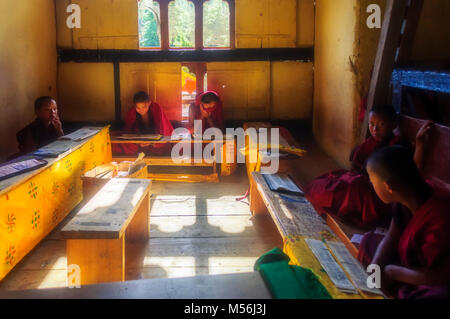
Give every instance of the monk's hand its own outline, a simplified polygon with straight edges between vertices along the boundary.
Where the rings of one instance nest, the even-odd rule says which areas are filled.
[[[423,147],[427,142],[429,138],[431,129],[433,128],[434,124],[434,122],[432,121],[426,121],[419,130],[416,136],[416,147]]]
[[[201,113],[202,118],[208,119],[209,118],[211,114],[203,109],[203,107],[200,107]]]
[[[59,115],[56,115],[52,118],[51,123],[55,128],[58,131],[62,132],[62,124],[58,116]]]

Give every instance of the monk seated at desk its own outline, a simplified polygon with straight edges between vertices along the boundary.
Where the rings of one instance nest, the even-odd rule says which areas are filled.
[[[394,203],[399,206],[394,210],[390,227],[385,236],[374,232],[367,233],[362,239],[358,258],[364,266],[375,264],[381,268],[381,288],[396,297],[401,298],[450,298],[450,215],[449,211],[450,195],[423,180],[413,160],[412,153],[402,146],[392,146],[380,150],[369,158],[367,166],[368,173],[376,193],[384,203]]]
[[[305,188],[305,195],[320,215],[328,214],[335,216],[342,221],[356,227],[367,229],[388,226],[391,212],[391,206],[384,203],[377,197],[368,177],[365,167],[368,157],[377,150],[385,146],[400,145],[411,147],[404,137],[393,134],[397,124],[397,115],[392,105],[376,105],[371,111],[369,117],[369,128],[371,136],[362,144],[356,147],[351,155],[351,170],[336,170],[318,177]],[[426,136],[432,126],[432,122],[427,122],[418,133],[416,139],[415,159],[418,167],[422,165],[422,160],[425,147]]]
[[[149,95],[145,92],[139,92],[134,95],[134,106],[128,111],[123,129],[123,133],[132,134],[159,134],[165,136],[171,136],[173,131],[172,123],[167,118],[162,108],[156,103],[151,101]],[[170,145],[160,144],[153,144],[144,143],[140,144],[112,144],[112,150],[114,154],[133,155],[143,152],[148,155],[160,155],[169,151],[170,153]]]
[[[206,129],[211,128],[219,128],[223,133],[224,129],[224,125],[223,108],[222,102],[219,96],[216,92],[212,91],[208,91],[197,95],[196,102],[191,104],[189,112],[189,125],[188,127],[192,134],[194,131],[194,120],[202,121],[202,133],[204,133]]]
[[[54,141],[59,137],[64,135],[61,122],[58,115],[57,105],[55,100],[47,96],[37,98],[34,107],[37,118],[30,124],[16,134],[20,152],[14,155],[14,157],[26,154],[44,146]]]

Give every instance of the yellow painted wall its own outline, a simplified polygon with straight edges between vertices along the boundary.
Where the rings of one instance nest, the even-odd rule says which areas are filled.
[[[4,160],[8,156],[18,151],[15,133],[34,119],[34,100],[41,95],[56,96],[56,34],[54,5],[53,0],[39,0],[39,5],[30,5],[30,1],[2,0],[0,4],[0,17],[1,21],[0,30],[0,110],[2,121],[0,128],[0,135],[2,139],[0,146],[0,160]]]
[[[271,82],[272,106],[270,114],[270,118],[284,120],[312,119],[313,101],[313,63],[306,63],[287,61],[285,62],[273,62],[271,65]]]
[[[309,46],[313,45],[314,41],[314,4],[313,0],[236,0],[236,48],[259,48]]]
[[[371,74],[377,50],[380,33],[380,29],[369,29],[366,24],[369,15],[366,11],[368,4],[377,4],[381,7],[383,20],[386,0],[316,0],[315,35],[314,105],[313,116],[313,129],[316,139],[323,149],[338,161],[344,168],[349,166],[348,158],[351,151],[358,141],[362,124],[358,120],[361,99],[367,95],[369,89]],[[434,67],[448,66],[449,48],[443,43],[448,43],[449,37],[449,31],[450,2],[446,0],[425,0],[412,54],[412,60],[415,65]]]
[[[310,119],[312,112],[312,89],[313,79],[311,63],[285,62],[235,62],[231,63],[208,63],[208,76],[209,88],[215,89],[224,96],[225,118],[242,120],[259,119]],[[138,49],[137,0],[57,0],[56,8],[59,48],[90,49]],[[312,46],[314,42],[314,0],[236,0],[236,42],[238,48],[258,47],[299,47]],[[114,95],[111,74],[112,67],[109,63],[102,67],[98,64],[87,64],[79,68],[62,62],[58,78],[61,83],[59,95],[64,102],[64,112],[68,119],[99,120],[110,120],[114,110]],[[155,101],[163,107],[171,120],[181,120],[181,63],[122,63],[121,68],[121,91],[122,119],[132,104],[132,96],[138,90],[147,90]],[[81,29],[69,30],[66,26],[67,13],[66,8],[69,3],[78,3],[81,8]],[[74,85],[83,94],[77,95],[73,90]],[[77,112],[80,104],[86,112]]]
[[[171,120],[181,121],[181,63],[121,63],[120,67],[121,79],[121,94],[122,118],[125,118],[127,110],[133,106],[133,95],[138,91],[144,91],[148,92],[152,100],[157,102],[165,111],[167,117]]]
[[[111,121],[115,119],[114,71],[113,64],[107,63],[60,63],[58,71],[58,93],[61,117],[66,121]]]
[[[138,21],[137,0],[57,0],[57,16],[58,38],[58,46],[63,48],[84,49],[138,49]],[[69,30],[66,25],[66,20],[69,15],[66,11],[67,6],[71,3],[78,4],[81,9],[81,28]]]
[[[138,49],[138,27],[137,0],[57,0],[56,4],[57,10],[58,46],[63,48],[86,49]],[[236,48],[284,47],[311,46],[314,40],[314,0],[236,0]],[[75,3],[81,6],[81,18],[82,24],[80,29],[69,30],[66,26],[67,13],[66,9],[69,3]]]
[[[356,36],[355,31],[358,22],[356,13],[357,7],[357,0],[345,0],[341,1],[329,0],[316,0],[315,54],[314,106],[313,117],[313,131],[318,143],[343,166],[348,166],[348,157],[352,146],[356,90],[356,76],[352,73],[348,58],[355,53]]]
[[[216,90],[223,98],[224,110],[225,119],[243,120],[265,118],[269,118],[270,104],[270,62],[219,62],[217,63],[207,63],[208,83],[208,89]]]

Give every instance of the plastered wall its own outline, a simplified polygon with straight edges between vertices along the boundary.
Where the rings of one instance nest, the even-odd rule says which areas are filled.
[[[10,155],[18,151],[15,133],[34,119],[34,100],[41,95],[56,96],[56,36],[55,13],[53,0],[39,0],[39,5],[30,5],[30,1],[1,0],[0,5],[0,15],[1,19],[0,34],[0,110],[2,122],[0,129],[1,142],[0,147],[0,160],[4,160]]]
[[[313,64],[300,62],[222,62],[208,64],[208,88],[218,90],[224,98],[225,115],[227,119],[245,120],[274,119],[310,119],[312,115],[312,104]],[[138,49],[137,5],[135,0],[56,0],[58,47],[66,49]],[[236,48],[298,47],[311,47],[314,43],[314,9],[313,0],[236,0]],[[57,80],[63,84],[59,86],[58,96],[62,101],[66,101],[65,119],[72,121],[80,120],[80,115],[85,120],[111,120],[114,109],[113,83],[111,77],[112,64],[101,66],[95,64],[78,67],[61,63]],[[122,119],[130,106],[133,92],[143,89],[148,90],[151,96],[166,109],[169,118],[177,121],[181,119],[181,63],[127,63],[120,66]],[[80,4],[82,15],[81,29],[69,30],[64,23],[67,17],[66,8],[69,3]],[[91,94],[88,98],[72,92],[74,82],[78,91]],[[79,105],[91,111],[78,114],[76,109]],[[93,80],[83,80],[89,75]],[[93,81],[99,86],[98,92]],[[91,65],[93,70],[86,71]]]
[[[314,103],[313,112],[313,131],[317,141],[325,151],[338,161],[344,167],[349,167],[349,154],[356,145],[360,136],[361,124],[358,119],[361,101],[367,94],[369,89],[372,69],[374,64],[380,33],[380,29],[368,29],[366,22],[369,15],[366,10],[369,4],[380,4],[383,20],[386,0],[316,0],[315,37]],[[425,0],[424,5],[414,42],[411,58],[413,65],[418,67],[439,68],[448,67],[450,53],[448,46],[443,44],[449,42],[449,30],[450,2],[446,0]]]

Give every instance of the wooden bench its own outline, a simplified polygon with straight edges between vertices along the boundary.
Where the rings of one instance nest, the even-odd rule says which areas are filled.
[[[421,172],[425,178],[431,180],[446,190],[450,191],[450,166],[448,161],[450,157],[450,128],[445,126],[435,124],[435,125],[431,132],[429,141],[424,159],[424,166],[421,170]],[[425,120],[416,119],[405,115],[400,115],[398,129],[401,135],[408,139],[410,143],[414,145],[416,136],[419,129],[425,122]]]
[[[262,174],[256,172],[252,172],[252,186],[250,194],[251,198],[251,210],[253,215],[270,214],[283,239],[283,250],[290,258],[293,264],[308,268],[314,271],[320,278],[321,283],[323,284],[333,298],[340,299],[381,298],[380,296],[359,291],[356,295],[342,292],[337,289],[327,274],[323,272],[323,268],[309,248],[304,240],[307,239],[326,240],[333,242],[342,243],[351,253],[354,248],[349,241],[347,242],[341,240],[340,228],[337,224],[337,232],[329,225],[329,221],[320,217],[311,204],[306,199],[302,202],[293,202],[284,200],[279,194],[270,190]]]
[[[60,234],[66,240],[68,269],[71,265],[79,265],[80,274],[80,281],[81,285],[125,280],[125,268],[126,264],[125,255],[127,244],[137,240],[144,241],[149,238],[149,209],[151,180],[117,178],[109,181],[86,205],[81,208],[70,222],[64,226]]]
[[[429,141],[424,158],[424,165],[421,170],[422,176],[450,194],[450,166],[447,164],[450,157],[450,128],[448,127],[436,124],[431,132]],[[399,114],[398,128],[395,133],[403,136],[414,146],[417,133],[422,126],[426,121]],[[327,214],[326,219],[331,228],[337,233],[342,241],[345,242],[352,254],[357,256],[358,250],[348,238],[354,233],[364,234],[364,230],[359,230],[338,221],[333,217]]]

